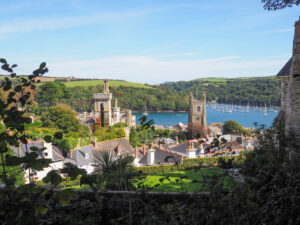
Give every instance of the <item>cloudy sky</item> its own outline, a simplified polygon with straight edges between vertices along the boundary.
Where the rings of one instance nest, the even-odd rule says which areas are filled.
[[[216,0],[212,1],[196,0],[82,0],[14,0],[8,1],[0,0],[0,58],[4,57],[11,63],[19,64],[18,72],[28,74],[41,62],[46,61],[50,71],[48,76],[73,76],[83,78],[100,78],[121,79],[135,82],[155,84],[169,81],[190,80],[203,77],[225,77],[268,76],[276,74],[291,55],[292,51],[293,27],[294,23],[299,17],[299,7],[290,8],[279,11],[271,12],[264,10],[260,0]]]

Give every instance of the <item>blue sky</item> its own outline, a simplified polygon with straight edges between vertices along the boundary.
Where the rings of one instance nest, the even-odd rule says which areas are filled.
[[[168,81],[190,80],[205,77],[232,77],[267,76],[276,74],[292,54],[292,46],[294,22],[300,18],[300,7],[289,8],[279,11],[271,12],[264,10],[260,0],[218,0],[212,1],[196,0],[112,0],[108,1],[96,0],[0,0],[0,57],[6,58],[9,62],[19,64],[18,73],[30,73],[41,62],[46,61],[50,71],[48,76],[72,76],[84,78],[98,78],[121,79],[135,82],[155,84]]]

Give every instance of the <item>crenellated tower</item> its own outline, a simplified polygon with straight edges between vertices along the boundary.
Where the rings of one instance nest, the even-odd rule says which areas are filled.
[[[104,89],[103,93],[94,93],[93,100],[94,98],[94,110],[99,116],[99,120],[101,128],[102,127],[109,127],[112,123],[112,115],[111,117],[112,112],[111,105],[112,95],[109,91],[109,84],[108,80],[105,80],[104,83]]]
[[[207,125],[206,106],[206,94],[207,93],[203,92],[200,100],[194,98],[192,94],[193,93],[190,93],[189,100],[189,111],[188,128],[188,132],[189,138],[193,139],[194,138],[206,138],[208,133]]]

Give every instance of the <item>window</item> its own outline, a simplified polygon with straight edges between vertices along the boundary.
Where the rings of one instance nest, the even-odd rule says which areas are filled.
[[[201,107],[199,106],[197,106],[197,112],[200,112],[201,111]]]

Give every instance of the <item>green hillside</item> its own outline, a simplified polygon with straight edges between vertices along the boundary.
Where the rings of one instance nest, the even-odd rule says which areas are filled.
[[[83,81],[75,81],[65,82],[66,87],[74,87],[78,86],[85,87],[93,86],[102,85],[104,84],[104,80],[85,80]],[[147,85],[136,83],[131,82],[114,80],[110,80],[108,84],[112,87],[117,87],[121,86],[139,88],[143,88],[148,89],[153,87]]]

